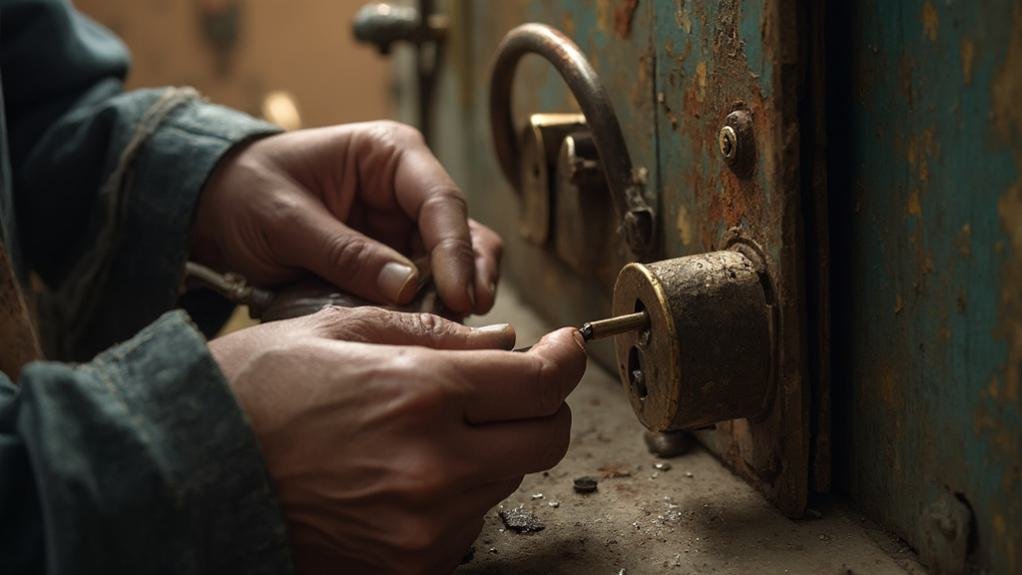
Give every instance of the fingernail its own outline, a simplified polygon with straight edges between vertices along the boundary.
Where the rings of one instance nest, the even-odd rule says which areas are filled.
[[[574,339],[576,343],[583,352],[586,350],[585,345],[585,340],[580,331],[574,329],[572,333]]]
[[[508,323],[501,323],[499,324],[494,324],[475,328],[475,331],[482,333],[499,333],[506,332],[511,325]]]
[[[403,303],[403,296],[407,296],[406,292],[411,285],[414,285],[416,278],[416,271],[411,267],[407,265],[395,262],[390,262],[383,266],[377,278],[377,284],[384,296],[394,303]]]

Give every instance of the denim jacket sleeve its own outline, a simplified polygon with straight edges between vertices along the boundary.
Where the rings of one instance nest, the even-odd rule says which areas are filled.
[[[85,360],[114,342],[123,341],[175,305],[187,250],[188,234],[200,190],[219,160],[238,142],[280,130],[246,115],[204,102],[192,88],[169,88],[124,92],[121,84],[130,64],[125,48],[112,34],[77,12],[67,0],[0,0],[0,57],[22,268],[36,272],[51,289],[40,303],[41,326],[49,358]]]
[[[0,565],[4,574],[171,573],[287,573],[291,569],[283,523],[273,499],[267,475],[248,425],[208,351],[202,336],[191,326],[184,312],[168,313],[127,342],[102,353],[89,363],[80,365],[40,362],[27,365],[15,386],[0,373],[0,519]]]

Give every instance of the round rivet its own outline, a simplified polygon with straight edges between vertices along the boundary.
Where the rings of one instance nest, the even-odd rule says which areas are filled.
[[[753,132],[752,115],[748,110],[739,109],[728,114],[718,134],[718,148],[721,156],[733,173],[742,178],[750,178],[754,171],[756,152],[756,146]]]
[[[725,126],[721,128],[718,138],[718,142],[721,154],[728,163],[732,163],[737,156],[738,144],[738,137],[733,127],[729,126]]]

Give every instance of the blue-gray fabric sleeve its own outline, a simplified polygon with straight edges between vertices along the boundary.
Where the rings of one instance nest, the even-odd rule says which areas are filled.
[[[277,574],[292,571],[284,528],[257,445],[244,416],[209,353],[204,340],[181,311],[168,313],[129,341],[105,352],[89,363],[76,366],[43,362],[27,365],[16,386],[6,379],[0,382],[0,565],[5,574],[46,572],[55,575],[86,573],[180,574],[223,573]]]
[[[130,64],[125,46],[107,30],[76,11],[68,0],[0,0],[0,57],[16,216],[17,239],[11,243],[21,272],[35,271],[51,290],[39,303],[48,358],[85,360],[117,341],[126,339],[176,304],[194,209],[203,186],[220,159],[237,143],[280,129],[239,112],[204,102],[193,89],[169,88],[125,92],[122,85]]]

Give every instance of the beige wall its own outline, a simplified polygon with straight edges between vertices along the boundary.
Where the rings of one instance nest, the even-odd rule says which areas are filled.
[[[216,52],[202,33],[201,20],[202,5],[217,4],[225,0],[75,0],[76,6],[116,32],[132,49],[134,64],[129,86],[193,85],[214,101],[259,115],[264,95],[270,91],[285,90],[292,94],[298,105],[305,127],[393,116],[389,102],[390,68],[386,60],[367,47],[354,45],[350,31],[351,16],[366,0],[241,0],[241,25],[230,66],[224,74],[218,70]]]

